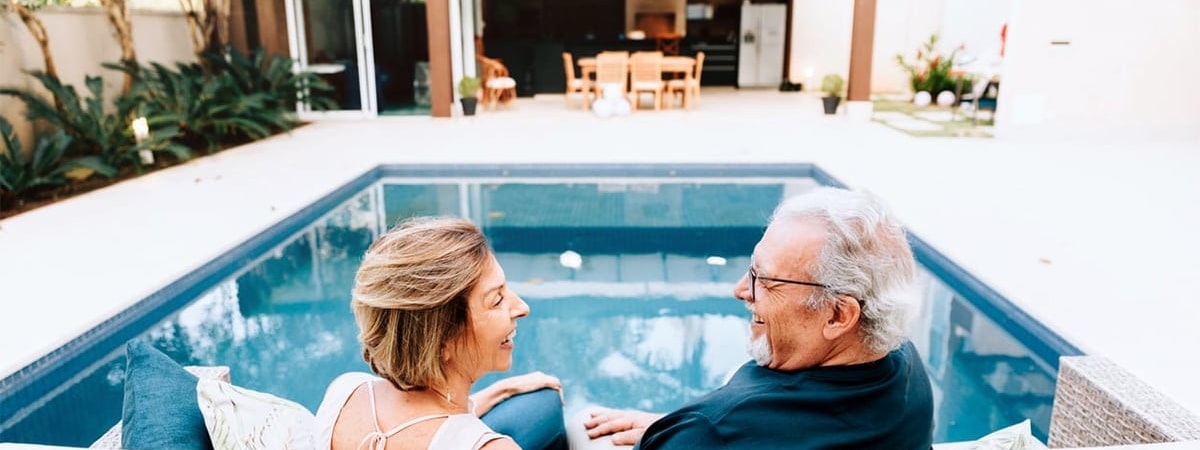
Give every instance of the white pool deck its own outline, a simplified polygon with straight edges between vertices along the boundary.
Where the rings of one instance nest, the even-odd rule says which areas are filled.
[[[913,232],[1089,354],[1106,356],[1200,415],[1200,288],[1200,138],[1152,138],[1133,130],[1103,130],[1103,138],[938,139],[910,137],[881,125],[820,114],[819,99],[803,94],[762,91],[706,90],[698,110],[649,112],[605,120],[563,105],[561,95],[519,100],[512,108],[468,118],[388,117],[366,120],[323,121],[293,132],[156,173],[0,221],[0,377],[6,377],[88,329],[380,163],[815,163],[850,186],[870,189],[886,198]]]

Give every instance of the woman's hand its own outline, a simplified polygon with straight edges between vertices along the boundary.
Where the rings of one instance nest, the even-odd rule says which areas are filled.
[[[551,388],[557,390],[561,400],[563,395],[561,381],[556,377],[537,371],[526,374],[505,378],[497,381],[491,385],[471,396],[475,403],[475,416],[482,416],[492,409],[497,404],[513,396],[546,388]]]

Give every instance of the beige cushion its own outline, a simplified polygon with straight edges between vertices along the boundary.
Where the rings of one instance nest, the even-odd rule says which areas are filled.
[[[315,436],[316,424],[314,415],[302,405],[276,396],[239,387],[218,380],[201,379],[197,385],[197,400],[215,450],[290,449],[315,449]]]
[[[486,83],[486,87],[493,89],[500,89],[511,88],[515,87],[516,83],[514,79],[510,77],[500,77],[489,79]]]

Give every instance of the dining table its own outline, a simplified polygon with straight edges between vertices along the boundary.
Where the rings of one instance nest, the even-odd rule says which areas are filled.
[[[686,56],[663,56],[661,64],[663,75],[671,75],[671,78],[686,78],[690,76],[695,66],[695,58]],[[580,75],[582,79],[591,80],[594,76],[596,68],[596,57],[585,57],[578,59],[577,64],[580,69]]]

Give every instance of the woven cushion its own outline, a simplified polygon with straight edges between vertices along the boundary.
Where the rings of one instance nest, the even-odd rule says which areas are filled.
[[[510,77],[499,77],[497,78],[490,78],[486,83],[487,88],[498,89],[511,88],[515,87],[516,83],[514,79]]]
[[[218,380],[204,379],[199,381],[195,394],[206,426],[215,449],[245,450],[260,449],[314,449],[316,440],[314,433],[317,428],[313,414],[300,404],[271,395],[236,386]]]
[[[121,447],[129,450],[152,449],[211,449],[212,445],[197,403],[195,394],[198,379],[166,355],[149,344],[142,341],[132,341],[126,346],[127,364],[125,376],[122,421]]]

